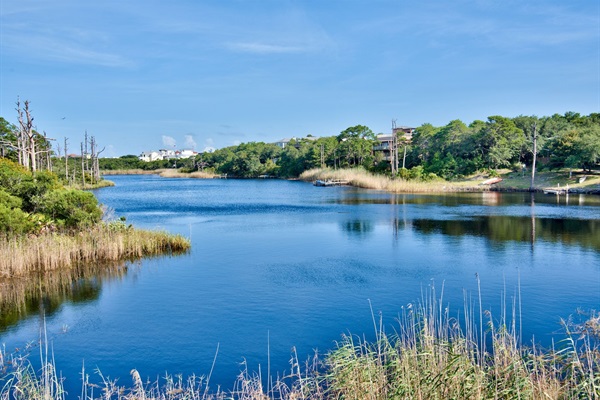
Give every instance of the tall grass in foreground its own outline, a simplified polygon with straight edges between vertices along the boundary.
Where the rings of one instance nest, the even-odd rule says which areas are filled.
[[[362,169],[336,169],[338,170],[316,168],[303,172],[299,178],[304,181],[327,180],[340,180],[349,182],[350,185],[362,188],[370,189],[383,190],[395,193],[409,192],[410,193],[430,193],[439,192],[472,190],[474,189],[460,186],[442,180],[428,182],[414,181],[410,181],[399,178],[392,179],[386,176],[372,174]]]
[[[88,230],[75,233],[51,233],[34,236],[16,237],[0,239],[0,278],[6,278],[20,276],[72,267],[80,263],[91,262],[99,263],[122,260],[131,260],[140,258],[144,256],[184,252],[190,248],[189,240],[180,235],[173,235],[165,232],[136,229],[118,222],[99,225]]]
[[[291,372],[275,378],[243,370],[230,391],[210,389],[210,375],[187,378],[166,376],[163,382],[144,382],[139,372],[132,369],[132,385],[125,387],[104,378],[99,372],[100,384],[91,383],[89,375],[82,371],[82,391],[75,396],[82,399],[302,399],[581,399],[600,399],[600,315],[594,311],[583,324],[564,320],[565,338],[549,350],[521,346],[515,315],[516,304],[513,300],[513,321],[495,321],[489,313],[465,303],[464,311],[459,317],[451,318],[448,310],[432,291],[419,304],[402,309],[393,334],[387,334],[381,321],[374,320],[375,341],[368,341],[358,336],[346,335],[336,348],[323,358],[316,356],[302,364],[295,353],[291,360]],[[65,396],[60,375],[46,348],[40,355],[44,367],[38,372],[32,369],[26,358],[0,354],[0,399],[60,399]]]

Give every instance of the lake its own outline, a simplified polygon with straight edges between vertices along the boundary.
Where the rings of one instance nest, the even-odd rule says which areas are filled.
[[[460,315],[464,302],[478,303],[478,278],[480,282],[483,306],[498,321],[503,305],[510,311],[513,303],[522,305],[522,342],[547,345],[561,336],[560,319],[600,307],[600,198],[596,196],[562,196],[522,193],[465,193],[441,195],[392,194],[349,187],[322,188],[300,181],[169,179],[147,174],[143,176],[110,176],[117,186],[94,191],[110,216],[125,216],[136,227],[165,230],[191,238],[192,250],[185,255],[151,258],[119,266],[92,266],[88,269],[49,277],[42,290],[39,282],[15,284],[3,288],[0,321],[0,340],[9,352],[38,341],[44,323],[58,368],[66,379],[65,386],[73,398],[79,393],[82,367],[96,381],[95,369],[129,387],[132,368],[151,381],[168,374],[208,374],[216,356],[210,387],[231,388],[245,361],[251,371],[288,371],[294,350],[303,361],[316,351],[323,355],[348,333],[374,338],[373,317],[382,316],[386,329],[392,333],[399,313],[434,288],[452,314]]]

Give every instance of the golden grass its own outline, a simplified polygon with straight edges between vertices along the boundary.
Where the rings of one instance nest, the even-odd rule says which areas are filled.
[[[372,174],[362,169],[327,169],[315,168],[304,172],[300,175],[300,179],[305,181],[326,180],[337,180],[348,181],[350,185],[357,187],[368,189],[382,190],[394,193],[425,193],[448,192],[471,190],[483,191],[483,188],[477,188],[475,183],[469,187],[457,185],[453,183],[444,181],[421,182],[417,181],[410,181],[399,178],[393,179],[385,176]]]
[[[137,259],[145,256],[188,251],[190,247],[189,240],[179,235],[124,227],[118,223],[100,225],[92,229],[74,234],[61,234],[55,233],[24,237],[8,238],[0,240],[0,273],[0,278],[20,276],[72,267],[83,262],[105,262]]]
[[[137,169],[122,169],[118,170],[102,170],[101,172],[103,176],[110,175],[147,175],[158,174],[162,171],[164,171],[164,169],[151,170]]]
[[[177,170],[169,169],[165,170],[162,170],[159,175],[162,177],[171,178],[190,178],[207,179],[211,179],[217,176],[217,175],[213,173],[200,171],[196,171],[189,173],[183,173]]]

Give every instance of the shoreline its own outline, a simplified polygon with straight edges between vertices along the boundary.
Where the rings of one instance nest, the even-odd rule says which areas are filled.
[[[393,179],[383,175],[377,175],[358,169],[345,169],[335,170],[318,168],[303,172],[298,178],[286,178],[268,177],[274,179],[281,179],[295,181],[313,182],[317,180],[344,180],[348,182],[347,186],[369,189],[386,191],[390,193],[411,193],[415,194],[436,193],[440,194],[468,192],[477,193],[489,192],[512,193],[516,192],[525,193],[535,193],[558,192],[549,194],[565,195],[574,194],[600,195],[600,176],[594,178],[599,182],[583,185],[577,183],[567,184],[562,186],[550,185],[536,186],[533,191],[522,185],[511,185],[513,177],[516,173],[505,172],[500,175],[504,177],[500,183],[487,185],[483,184],[490,176],[479,176],[475,179],[466,179],[462,181],[452,181],[438,180],[425,182],[421,181],[404,180],[400,178]],[[222,177],[218,174],[208,173],[197,171],[190,173],[184,173],[173,170],[164,169],[152,170],[122,170],[102,171],[102,175],[158,175],[162,177],[173,178],[216,179]],[[562,177],[560,172],[546,173],[554,177],[545,179],[555,181]],[[265,179],[260,177],[252,178],[240,178],[230,176],[226,179]],[[562,181],[569,181],[563,177]]]

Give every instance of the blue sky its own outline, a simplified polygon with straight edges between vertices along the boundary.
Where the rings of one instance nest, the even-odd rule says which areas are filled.
[[[377,133],[390,131],[392,118],[400,125],[418,126],[426,122],[441,126],[456,118],[467,123],[490,116],[547,115],[572,111],[587,114],[600,111],[600,0],[545,1],[479,0],[470,1],[340,0],[182,0],[162,1],[0,0],[0,116],[16,124],[16,97],[30,100],[37,129],[61,141],[68,136],[71,149],[78,148],[86,129],[105,150],[104,156],[117,156],[166,147],[189,148],[223,147],[249,141],[273,142],[286,136],[330,136],[357,124],[367,125]]]

